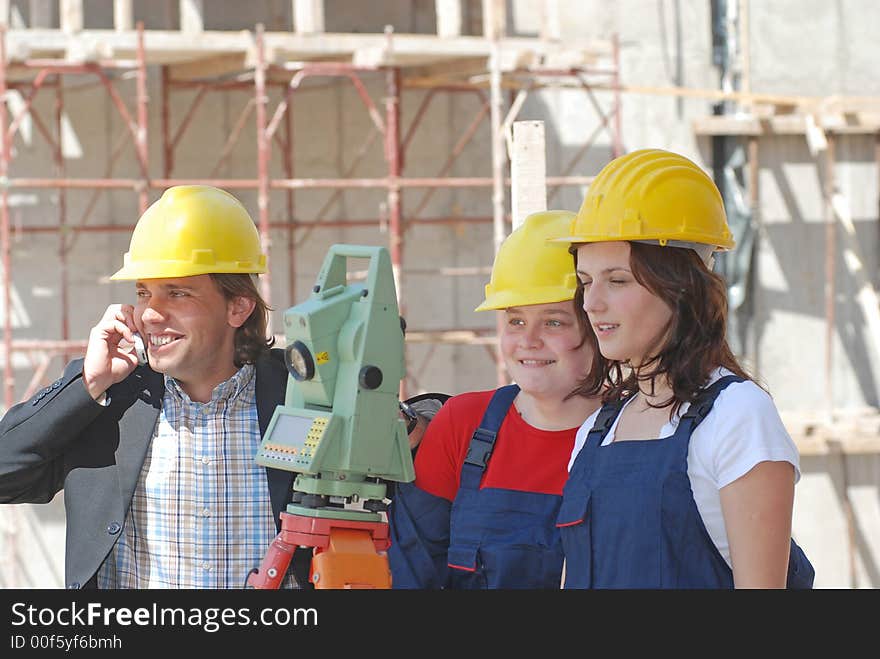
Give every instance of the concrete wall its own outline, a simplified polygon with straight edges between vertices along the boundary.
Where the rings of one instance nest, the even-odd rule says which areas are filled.
[[[799,135],[760,140],[760,234],[752,343],[757,356],[754,366],[784,412],[825,409],[823,172]],[[807,95],[880,95],[880,46],[869,29],[880,17],[880,7],[857,0],[835,2],[782,0],[749,3],[750,84],[753,92]],[[572,43],[621,35],[622,83],[635,86],[717,88],[719,72],[712,66],[709,2],[560,0],[563,40]],[[880,586],[879,457],[871,456],[804,457],[795,506],[794,533],[817,566],[817,587]],[[406,233],[403,290],[410,329],[493,328],[492,314],[474,314],[488,276],[440,276],[432,268],[492,265],[492,224],[414,226]],[[371,123],[349,84],[321,79],[294,97],[295,175],[341,177],[366,137]],[[878,406],[880,359],[860,308],[853,302],[859,280],[846,268],[842,252],[837,257],[832,391],[836,407]],[[60,337],[57,234],[14,235],[15,339]],[[625,148],[660,147],[679,151],[709,167],[712,145],[693,134],[692,121],[711,112],[711,100],[647,94],[625,94],[622,125]],[[126,233],[91,233],[78,236],[70,252],[71,336],[83,339],[106,305],[132,297],[132,285],[105,280],[119,266],[128,242]],[[100,177],[123,124],[102,90],[68,81],[64,94],[71,136],[66,166],[71,177]],[[864,269],[878,286],[878,177],[873,137],[849,136],[838,140],[836,176],[840,190],[849,199]],[[271,259],[274,331],[281,333],[281,312],[306,297],[329,245],[335,242],[387,244],[388,233],[373,228],[313,230],[295,252],[293,287],[288,280],[287,232],[273,230]],[[518,118],[545,121],[548,174],[559,173],[599,121],[583,92],[556,89],[532,93]],[[494,364],[483,346],[409,345],[408,368],[418,376],[418,389],[455,392],[495,386]],[[437,95],[406,156],[405,176],[435,176],[479,107],[474,95]],[[175,177],[206,177],[251,93],[211,92],[178,149]],[[327,32],[379,32],[389,23],[399,32],[434,32],[433,2],[354,3],[326,0]],[[271,31],[289,26],[289,2],[209,2],[206,29],[249,29],[261,19]],[[492,216],[491,189],[440,190],[434,193],[422,216]],[[54,224],[58,197],[55,191],[34,191],[21,195],[12,219],[17,226]],[[325,218],[377,218],[383,214],[384,193],[372,191],[345,191]],[[52,170],[50,154],[33,127],[31,143],[17,139],[13,176],[46,175]],[[491,176],[488,121],[449,172],[450,176]],[[138,214],[135,196],[117,192],[102,196],[92,223],[133,224]],[[256,149],[253,128],[247,128],[220,177],[256,177]],[[150,150],[153,176],[161,172],[158,74],[150,70]],[[533,2],[509,2],[509,29],[517,35],[535,34],[538,21]],[[333,191],[298,191],[294,216],[314,220]],[[604,134],[573,174],[593,175],[610,156],[610,141]],[[380,176],[386,172],[379,139],[353,176]],[[135,19],[146,18],[148,27],[175,25],[177,11],[147,13],[146,3],[135,3]],[[76,222],[90,200],[90,190],[67,193],[69,222]],[[585,190],[567,187],[552,200],[550,206],[577,210]],[[403,130],[407,129],[424,92],[407,91],[402,97]],[[103,27],[101,10],[111,2],[87,1],[86,27]],[[16,392],[23,391],[33,367],[20,355],[16,361]],[[286,194],[273,191],[270,203],[273,221],[286,218]],[[172,105],[175,126],[191,101],[192,93],[177,92]],[[114,171],[115,176],[138,176],[130,149]],[[46,89],[35,104],[42,118],[52,117],[52,94]],[[406,190],[403,199],[404,211],[418,207],[425,190]],[[385,83],[378,77],[367,82],[372,98],[381,103]],[[239,190],[239,194],[256,218],[256,194]],[[119,91],[133,104],[134,82],[118,82]],[[479,18],[471,7],[466,30],[479,32]],[[273,175],[283,176],[277,151],[272,164]],[[49,374],[61,372],[59,360]],[[279,98],[273,90],[270,110]],[[607,109],[608,96],[597,96]]]

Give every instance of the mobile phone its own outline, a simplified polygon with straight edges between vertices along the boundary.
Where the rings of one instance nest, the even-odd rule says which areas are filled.
[[[134,343],[134,349],[137,356],[139,365],[143,366],[148,364],[148,357],[146,347],[143,339],[138,332],[133,333]]]

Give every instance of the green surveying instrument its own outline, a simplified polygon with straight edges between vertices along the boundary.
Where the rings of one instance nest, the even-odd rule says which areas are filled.
[[[390,588],[390,573],[385,552],[389,545],[387,524],[381,513],[386,510],[386,481],[409,482],[415,477],[405,422],[399,416],[399,387],[405,374],[403,321],[400,316],[388,250],[379,246],[333,245],[329,250],[309,299],[286,310],[284,318],[286,344],[285,359],[289,374],[284,405],[277,407],[256,455],[257,464],[296,473],[291,503],[281,515],[282,530],[271,544],[260,568],[249,575],[248,584],[255,588],[279,588],[296,546],[314,547],[310,579],[317,588]],[[370,259],[365,281],[348,283],[347,258]]]

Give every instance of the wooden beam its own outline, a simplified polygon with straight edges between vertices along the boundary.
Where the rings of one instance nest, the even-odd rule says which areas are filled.
[[[83,19],[83,0],[60,0],[59,7],[59,21],[61,29],[64,33],[72,34],[81,32],[84,26]]]
[[[204,31],[203,6],[203,0],[180,0],[179,9],[180,7],[180,28],[182,32],[189,34],[200,33]]]
[[[493,255],[497,254],[507,234],[504,209],[505,205],[504,164],[505,135],[502,129],[504,102],[502,84],[503,77],[499,65],[500,40],[491,40],[492,53],[489,59],[490,71],[490,124],[492,176],[493,238]],[[498,346],[495,353],[496,381],[500,387],[508,381],[507,369]],[[503,320],[500,313],[496,316],[496,333],[499,337],[503,330]]]
[[[391,40],[394,48],[388,49],[389,37],[383,34],[325,34],[320,39],[285,31],[265,33],[266,50],[283,62],[316,59],[346,61],[359,51],[373,51],[385,53],[380,61],[390,60],[399,66],[414,67],[461,61],[469,66],[475,58],[489,58],[492,43],[478,36],[463,36],[453,39],[443,39],[435,35],[419,35],[397,34]],[[137,34],[132,30],[85,29],[75,35],[67,34],[58,29],[15,29],[7,33],[7,50],[10,61],[31,57],[40,58],[63,57],[67,51],[76,49],[70,42],[77,41],[99,44],[92,49],[108,58],[129,60],[137,55]],[[147,29],[144,33],[147,64],[165,64],[231,53],[245,53],[253,49],[253,38],[247,31],[207,30],[195,36],[178,30]],[[505,38],[500,46],[500,66],[504,71],[513,66],[526,66],[558,49],[557,45],[531,38]],[[581,83],[573,79],[569,81],[571,87],[580,89]],[[11,5],[11,15],[15,18],[17,5]],[[564,79],[553,83],[553,87],[562,86]],[[595,44],[591,42],[588,53],[592,52]]]
[[[787,105],[796,106],[815,103],[823,99],[819,97],[796,96],[769,94],[759,94],[703,88],[693,88],[677,86],[656,86],[620,85],[620,91],[626,93],[652,95],[665,95],[681,97],[760,103],[783,106]]]
[[[880,299],[873,285],[869,271],[865,266],[865,262],[853,222],[848,199],[838,191],[832,195],[831,204],[832,210],[842,226],[843,258],[850,275],[858,288],[855,298],[867,326],[868,343],[874,348],[874,357],[880,360]]]
[[[319,34],[325,32],[324,9],[323,0],[293,0],[292,7],[294,30],[297,34]]]
[[[816,157],[818,153],[827,149],[827,138],[824,129],[819,125],[814,114],[809,114],[804,116],[805,135],[808,148],[812,156]]]
[[[830,438],[826,437],[802,437],[792,434],[792,438],[795,443],[801,456],[820,456],[834,454],[857,455],[876,454],[880,453],[880,439],[876,436],[866,435],[862,436],[841,438],[837,437]]]
[[[551,41],[561,41],[561,23],[559,7],[559,0],[544,0],[542,7],[542,19],[540,33],[541,39]]]
[[[507,14],[505,0],[482,0],[483,35],[485,39],[491,40],[500,39],[506,36]]]
[[[487,68],[487,57],[470,57],[468,58],[458,58],[454,60],[442,60],[422,66],[411,67],[403,71],[405,85],[410,77],[415,78],[429,77],[436,80],[438,84],[461,82],[466,82],[470,76],[483,74]]]
[[[492,346],[497,344],[497,340],[491,330],[458,330],[436,331],[410,331],[408,330],[406,334],[406,343],[450,343],[472,345],[487,345]]]
[[[129,31],[133,29],[134,25],[133,21],[132,0],[114,0],[114,29],[117,31]]]
[[[817,456],[833,454],[873,454],[880,453],[880,412],[875,407],[838,410],[832,421],[821,418],[820,412],[780,412],[783,424],[797,446],[801,456]]]
[[[807,135],[810,128],[809,114],[786,114],[777,116],[761,117],[750,115],[740,117],[728,116],[708,116],[696,118],[692,123],[693,129],[697,135],[708,136],[722,135],[739,136],[800,135]],[[826,133],[843,134],[873,134],[880,131],[880,113],[865,112],[831,113],[813,119],[816,128]]]
[[[693,120],[692,127],[695,134],[699,136],[761,136],[765,129],[762,120],[755,117],[738,117],[721,115],[717,116],[699,117]]]
[[[169,67],[169,74],[174,81],[184,81],[210,78],[246,70],[246,55],[242,52],[203,58],[171,65]]]
[[[444,38],[452,38],[461,36],[462,19],[461,12],[461,0],[435,0],[435,6],[437,33],[438,36]]]
[[[511,202],[512,228],[517,229],[528,214],[547,210],[546,176],[545,133],[543,121],[514,121],[513,126],[513,134],[511,160]]]

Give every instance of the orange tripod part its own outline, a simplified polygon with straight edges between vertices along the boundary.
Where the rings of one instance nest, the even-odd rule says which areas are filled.
[[[312,561],[311,574],[312,581],[316,589],[391,589],[391,576],[386,554],[376,552],[373,540],[368,530],[348,528],[331,528],[328,545],[325,549],[317,549]]]
[[[248,586],[259,589],[278,589],[286,573],[294,552],[297,546],[308,546],[314,548],[310,577],[316,589],[387,589],[391,587],[391,576],[385,552],[390,545],[387,523],[312,517],[281,512],[282,529],[270,545],[259,569],[251,573],[248,578]]]
[[[248,586],[258,589],[279,589],[297,546],[283,541],[282,534],[278,534],[272,542],[258,570],[252,571],[247,580]]]

